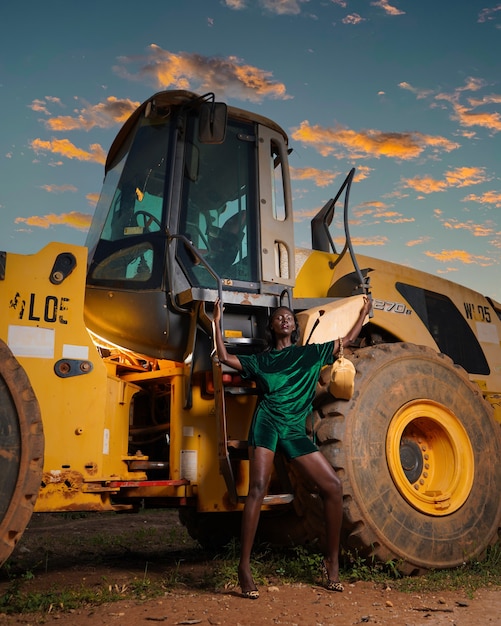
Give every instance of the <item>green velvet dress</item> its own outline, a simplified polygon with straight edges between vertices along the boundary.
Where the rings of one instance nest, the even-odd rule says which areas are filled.
[[[243,376],[256,381],[261,396],[253,418],[248,437],[249,445],[264,447],[274,451],[278,448],[283,451],[287,458],[292,459],[316,451],[316,447],[306,434],[305,421],[311,411],[316,387],[322,367],[333,362],[334,341],[321,344],[309,344],[305,346],[292,345],[281,350],[274,349],[270,351],[252,355],[239,355]]]

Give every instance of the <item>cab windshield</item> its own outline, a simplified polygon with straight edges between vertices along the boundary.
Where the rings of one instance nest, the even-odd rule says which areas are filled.
[[[130,148],[107,174],[101,195],[87,240],[90,256],[93,262],[88,280],[94,283],[118,284],[130,282],[149,287],[156,286],[161,279],[161,266],[163,262],[163,247],[160,234],[164,230],[163,206],[170,127],[170,123],[154,124],[147,119],[143,119]]]
[[[175,119],[142,118],[130,144],[108,172],[87,240],[91,262],[88,277],[89,284],[129,289],[155,289],[170,284],[174,292],[184,290],[188,284],[194,287],[215,288],[217,283],[214,273],[222,279],[224,285],[249,290],[257,280],[256,145],[253,125],[228,121],[224,143],[202,143],[198,137],[198,113],[195,109],[187,112],[186,127],[180,131]],[[169,233],[187,238],[196,250],[194,255],[181,240],[170,241]],[[175,258],[168,255],[168,246],[176,246]],[[184,279],[180,279],[179,269],[169,266],[173,262],[179,263]]]
[[[257,282],[257,270],[255,238],[257,230],[255,189],[256,171],[255,138],[252,126],[228,122],[224,144],[205,144],[198,141],[197,122],[195,118],[192,136],[194,141],[186,146],[179,232],[188,238],[200,254],[202,262],[195,262],[182,245],[178,245],[178,255],[190,282],[198,287],[214,287],[214,280],[205,264],[209,265],[225,284],[238,288],[240,283],[246,283],[245,288],[249,288],[249,282]]]

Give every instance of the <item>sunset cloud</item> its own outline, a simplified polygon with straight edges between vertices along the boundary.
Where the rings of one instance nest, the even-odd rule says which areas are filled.
[[[494,7],[490,8],[484,8],[480,11],[477,22],[483,23],[497,19],[496,18],[496,13],[501,11],[501,4],[499,4]]]
[[[300,3],[308,0],[260,0],[260,5],[264,8],[273,13],[280,15],[296,15],[301,12]]]
[[[362,22],[366,21],[364,17],[363,19],[358,13],[353,13],[348,15],[341,20],[343,24],[347,24],[356,25]]]
[[[457,149],[460,145],[443,137],[427,135],[416,132],[399,133],[374,130],[367,130],[358,132],[339,126],[332,128],[315,125],[310,125],[309,121],[305,120],[292,133],[291,137],[295,140],[314,148],[323,156],[333,155],[337,158],[346,158],[346,151],[351,158],[378,158],[382,156],[402,160],[409,160],[417,158],[428,148],[434,153],[443,151],[448,152]]]
[[[308,209],[299,209],[294,211],[294,222],[299,223],[306,220],[311,220],[318,213],[321,207],[317,207]]]
[[[478,99],[476,98],[469,98],[468,101],[470,105],[475,107],[492,104],[501,104],[501,95],[497,94],[492,94]]]
[[[497,111],[477,110],[482,107],[499,104],[501,100],[501,94],[492,94],[479,98],[465,97],[468,92],[477,92],[487,86],[486,81],[480,78],[468,76],[462,86],[458,87],[451,93],[442,92],[437,93],[432,90],[417,88],[405,81],[401,82],[398,86],[415,94],[417,99],[433,97],[435,103],[444,103],[452,108],[450,119],[459,122],[464,137],[471,138],[475,136],[475,132],[465,129],[483,128],[495,133],[501,131],[501,116]]]
[[[182,52],[177,54],[164,50],[154,43],[148,47],[146,55],[135,57],[119,57],[119,64],[113,68],[118,75],[129,80],[144,81],[154,84],[157,89],[189,89],[202,92],[215,91],[219,97],[230,96],[244,100],[259,102],[266,98],[285,100],[290,98],[283,83],[273,80],[272,72],[255,67],[234,56],[223,57],[209,57],[198,54]],[[135,71],[127,70],[131,66],[135,66]]]
[[[421,245],[425,243],[430,240],[431,236],[422,236],[420,238],[408,241],[405,245],[409,247],[413,247],[417,245]]]
[[[461,167],[445,172],[443,179],[436,179],[428,175],[418,176],[408,179],[403,179],[402,183],[404,188],[410,188],[420,193],[429,194],[431,193],[442,192],[450,188],[459,188],[484,183],[489,180],[485,172],[485,168],[479,167]]]
[[[96,192],[97,193],[89,193],[85,196],[89,204],[90,205],[94,207],[96,206],[100,196],[100,194]]]
[[[496,231],[496,229],[492,223],[488,224],[482,224],[476,223],[471,220],[465,222],[461,222],[455,219],[443,220],[442,224],[445,228],[453,230],[468,230],[473,236],[478,237],[492,236]]]
[[[45,229],[48,229],[56,225],[62,225],[79,230],[87,231],[90,226],[92,219],[92,215],[74,211],[69,213],[57,214],[59,215],[53,213],[42,216],[33,216],[25,218],[21,217],[17,217],[14,222],[17,224],[25,224],[29,226]]]
[[[478,126],[497,132],[501,131],[501,115],[496,112],[475,112],[473,108],[469,108],[456,102],[450,102],[453,106],[454,112],[451,118],[460,122],[461,126],[470,127]]]
[[[406,11],[402,11],[395,7],[389,4],[388,0],[378,0],[370,3],[373,6],[379,7],[383,9],[388,15],[396,16],[397,15],[404,15]]]
[[[43,113],[45,115],[50,115],[50,110],[49,112],[48,104],[57,104],[62,107],[62,103],[59,98],[48,96],[44,97],[46,98],[41,99],[37,99],[33,100],[29,107],[34,111],[39,113]]]
[[[364,219],[364,225],[373,224],[377,224],[382,222],[390,224],[397,224],[410,222],[414,222],[416,218],[412,217],[406,218],[402,214],[383,202],[380,201],[364,202],[355,208],[354,214],[357,219]]]
[[[497,208],[501,208],[501,192],[495,191],[488,191],[480,195],[471,194],[466,197],[461,201],[466,202],[470,201],[482,204],[492,204]]]
[[[407,90],[414,94],[418,100],[420,99],[424,99],[428,97],[433,94],[432,90],[419,89],[414,87],[407,82],[403,82],[399,83],[399,87],[403,89]]]
[[[317,187],[325,187],[331,184],[339,174],[339,173],[334,172],[311,167],[303,168],[296,168],[290,167],[290,175],[293,180],[312,180]]]
[[[450,263],[452,261],[457,261],[466,264],[475,264],[484,267],[492,265],[496,262],[493,259],[485,256],[478,255],[474,255],[465,250],[443,250],[440,252],[436,252],[428,251],[424,252],[425,255],[435,259],[435,260],[446,263]]]
[[[57,132],[79,130],[89,130],[96,127],[101,128],[109,128],[117,124],[123,124],[139,105],[139,102],[128,99],[120,99],[110,96],[103,102],[94,105],[86,104],[72,116],[60,116],[52,117],[44,122],[48,129]]]
[[[244,0],[223,0],[223,4],[229,8],[235,10],[241,10],[245,8],[246,8],[246,4]]]
[[[65,139],[46,141],[40,139],[36,139],[30,142],[31,147],[35,153],[48,153],[61,155],[68,159],[75,159],[81,161],[89,161],[104,164],[106,159],[106,154],[102,147],[98,144],[91,144],[89,152],[78,148],[73,144],[69,140]]]
[[[355,248],[364,246],[383,246],[387,245],[389,241],[388,237],[380,235],[382,236],[362,237],[352,236],[351,239],[352,243]],[[338,245],[343,245],[345,241],[341,238],[336,238],[335,241]]]
[[[222,3],[228,8],[235,10],[242,10],[253,4],[257,4],[266,11],[278,15],[299,15],[301,12],[301,4],[308,4],[310,0],[227,0],[222,0]],[[339,4],[342,6],[346,6],[345,0],[332,0],[335,4]],[[308,17],[314,17],[312,14]]]
[[[371,168],[367,166],[358,165],[356,169],[355,175],[354,178],[354,182],[359,182],[369,177],[372,171],[375,171]]]
[[[45,184],[40,187],[49,193],[58,194],[68,192],[78,192],[77,188],[73,185],[53,185]]]

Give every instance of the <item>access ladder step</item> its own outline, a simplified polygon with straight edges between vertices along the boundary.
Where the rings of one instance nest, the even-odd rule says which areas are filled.
[[[294,498],[294,494],[290,493],[285,493],[283,494],[270,494],[265,496],[263,502],[264,505],[273,505],[273,506],[290,504]],[[246,500],[246,496],[239,496],[238,501],[243,504]]]

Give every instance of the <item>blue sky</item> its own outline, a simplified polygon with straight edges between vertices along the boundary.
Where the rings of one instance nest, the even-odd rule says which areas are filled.
[[[0,250],[30,254],[54,240],[83,245],[101,186],[106,153],[120,127],[136,106],[158,90],[186,88],[199,93],[214,91],[218,100],[271,117],[289,133],[297,244],[309,246],[309,220],[334,193],[352,166],[358,174],[351,192],[351,234],[358,252],[422,269],[471,287],[501,302],[501,3],[490,0],[184,0],[151,0],[147,2],[88,0],[84,3],[30,0],[3,8],[0,48],[0,89],[2,116],[0,139]]]

